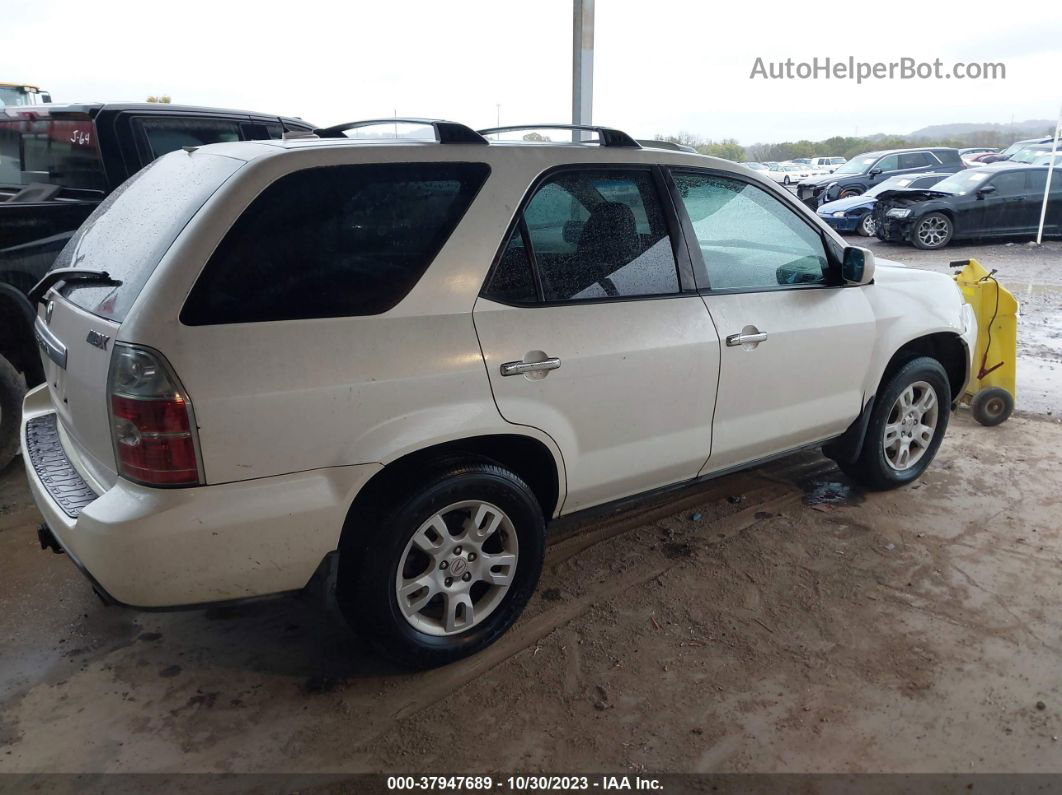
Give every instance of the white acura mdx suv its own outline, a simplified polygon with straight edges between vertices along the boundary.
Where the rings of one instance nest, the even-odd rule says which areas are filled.
[[[694,154],[641,147],[625,133],[605,128],[548,129],[534,141],[510,141],[512,128],[476,132],[452,121],[412,120],[432,139],[354,138],[370,121],[323,129],[304,139],[216,144],[174,152],[154,162],[109,196],[66,246],[54,269],[31,293],[47,382],[26,396],[21,443],[33,494],[42,515],[41,543],[67,552],[105,601],[144,608],[198,605],[300,590],[325,577],[352,625],[385,652],[413,666],[439,665],[484,648],[515,622],[540,577],[547,521],[620,499],[733,471],[800,448],[819,445],[852,477],[877,490],[908,484],[930,465],[970,372],[975,322],[953,282],[943,275],[874,263],[871,252],[847,245],[791,195],[743,166]]]

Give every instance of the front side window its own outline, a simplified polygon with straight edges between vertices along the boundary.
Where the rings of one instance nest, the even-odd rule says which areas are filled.
[[[240,140],[240,131],[238,122],[232,120],[188,118],[162,116],[141,119],[139,123],[146,139],[150,158],[153,159],[186,146],[201,146],[214,143],[231,142]]]
[[[542,300],[549,302],[661,295],[679,293],[679,282],[671,240],[653,178],[649,171],[602,170],[598,171],[565,171],[550,178],[538,188],[524,210],[523,219],[541,285]],[[508,284],[520,284],[522,275],[503,275],[503,266],[510,256],[522,273],[522,259],[514,250],[512,240],[487,292],[494,296],[499,279]]]
[[[412,289],[449,238],[489,174],[489,167],[482,163],[397,163],[377,165],[351,165],[311,168],[286,175],[267,187],[248,207],[222,241],[200,275],[182,311],[181,321],[189,325],[255,322],[377,314],[393,307]]]
[[[674,173],[674,180],[691,223],[707,269],[712,290],[741,289],[764,289],[784,286],[825,284],[828,280],[829,263],[821,236],[779,200],[757,186],[727,177],[707,174]]]
[[[897,170],[899,166],[898,155],[889,155],[880,159],[875,166],[875,169],[885,172]]]
[[[1026,181],[1025,172],[1019,171],[1015,173],[1001,173],[994,177],[989,184],[995,187],[998,195],[1005,196],[1010,196],[1024,194],[1026,190]]]

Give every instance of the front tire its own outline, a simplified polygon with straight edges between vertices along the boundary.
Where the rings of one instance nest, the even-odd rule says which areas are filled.
[[[869,237],[874,236],[876,229],[876,224],[874,221],[872,212],[869,212],[862,217],[857,226],[856,231],[860,236]]]
[[[933,459],[944,437],[950,415],[950,387],[947,373],[938,361],[929,357],[918,357],[903,365],[883,386],[876,397],[859,458],[855,462],[839,464],[844,472],[868,488],[875,490],[888,490],[909,484],[920,477]]]
[[[926,250],[934,250],[942,248],[950,242],[954,232],[954,226],[950,218],[942,213],[936,212],[928,214],[917,222],[911,232],[911,241],[915,247]]]
[[[381,505],[362,514],[357,527],[348,527],[341,549],[337,591],[339,605],[348,622],[387,656],[407,667],[426,668],[447,664],[480,651],[498,639],[519,617],[538,582],[544,556],[545,523],[540,505],[528,486],[514,473],[492,463],[452,464],[426,476],[411,496],[395,489],[380,498]]]

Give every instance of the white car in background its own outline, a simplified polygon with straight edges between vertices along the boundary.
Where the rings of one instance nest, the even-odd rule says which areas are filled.
[[[950,276],[875,263],[872,251],[847,245],[788,191],[727,160],[640,146],[622,131],[583,127],[586,143],[498,142],[455,122],[418,120],[432,139],[352,140],[346,133],[391,120],[341,124],[298,139],[212,144],[166,154],[125,182],[82,225],[30,296],[47,379],[25,398],[20,437],[31,491],[44,520],[41,545],[66,552],[107,602],[145,607],[193,606],[327,586],[350,624],[377,647],[412,667],[440,666],[491,645],[516,621],[539,580],[550,519],[719,476],[806,447],[820,447],[850,476],[872,489],[910,484],[930,465],[971,372],[976,321]]]
[[[828,157],[816,157],[811,159],[811,166],[819,170],[819,174],[832,173],[847,161],[844,157],[836,156]]]
[[[768,164],[769,168],[766,172],[761,172],[766,176],[776,182],[787,186],[792,184],[794,185],[804,179],[810,178],[813,174],[809,166],[801,164],[789,163],[776,163],[772,164]]]

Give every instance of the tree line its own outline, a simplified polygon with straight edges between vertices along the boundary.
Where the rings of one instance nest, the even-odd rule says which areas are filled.
[[[735,138],[725,138],[718,141],[683,131],[676,135],[656,135],[654,140],[667,141],[692,146],[700,153],[738,162],[748,161],[767,162],[819,156],[840,156],[850,158],[863,152],[929,146],[940,146],[960,148],[976,146],[1004,147],[1013,142],[1015,136],[1006,131],[994,130],[981,130],[945,138],[932,138],[895,135],[876,135],[867,137],[835,136],[819,141],[802,140],[777,143],[758,143],[743,147]]]

